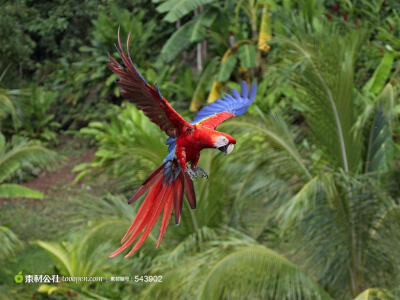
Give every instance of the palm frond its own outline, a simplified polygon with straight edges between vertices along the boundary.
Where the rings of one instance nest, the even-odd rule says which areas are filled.
[[[305,34],[298,40],[285,40],[286,44],[290,46],[296,56],[295,60],[300,60],[302,64],[293,75],[293,82],[307,94],[303,99],[304,103],[307,107],[306,115],[307,121],[318,145],[324,149],[324,154],[331,164],[342,168],[346,171],[356,171],[359,167],[361,150],[362,148],[359,140],[355,140],[351,130],[355,122],[355,117],[357,113],[353,104],[354,86],[353,77],[355,56],[361,40],[359,33],[349,34],[343,38],[335,30],[333,33],[325,34],[318,33],[314,34]]]
[[[208,274],[200,290],[199,299],[212,299],[228,297],[232,299],[241,299],[247,297],[254,299],[265,299],[269,298],[290,299],[332,299],[317,283],[302,272],[299,268],[277,253],[263,246],[249,246],[231,253],[230,253],[217,262]]]
[[[387,171],[392,165],[393,146],[392,135],[392,125],[393,112],[392,112],[394,100],[394,93],[392,85],[388,84],[381,93],[376,101],[376,105],[375,114],[370,129],[365,165],[365,172],[383,171]]]
[[[335,189],[333,178],[330,174],[323,174],[313,178],[302,186],[302,187],[290,200],[283,204],[279,207],[278,212],[277,218],[282,226],[283,232],[293,226],[295,226],[296,222],[300,221],[304,218],[307,213],[311,211],[319,205],[319,197],[322,197],[321,193],[325,193],[326,189],[327,190],[331,191]]]

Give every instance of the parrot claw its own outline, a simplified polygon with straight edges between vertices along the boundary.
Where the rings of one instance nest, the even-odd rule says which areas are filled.
[[[203,177],[207,179],[208,179],[208,173],[203,169],[199,167],[196,167],[192,169],[197,173],[198,174],[199,174]]]
[[[187,168],[185,172],[186,173],[188,174],[192,181],[193,180],[198,178],[198,176],[197,172],[194,171],[194,169],[188,168]]]

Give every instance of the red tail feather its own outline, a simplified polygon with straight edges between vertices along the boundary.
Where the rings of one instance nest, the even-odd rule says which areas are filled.
[[[163,182],[163,164],[151,174],[141,186],[129,202],[133,202],[148,190],[149,190],[136,216],[128,230],[120,242],[124,244],[120,248],[110,254],[109,257],[113,257],[119,254],[125,250],[140,236],[133,248],[129,252],[125,257],[130,256],[139,249],[149,235],[161,213],[164,210],[159,234],[157,242],[157,247],[159,247],[168,227],[173,208],[175,212],[175,221],[178,225],[181,215],[183,194],[185,193],[192,208],[195,206],[195,198],[193,184],[190,178],[184,174],[180,174],[172,183]]]
[[[184,192],[187,199],[189,203],[191,208],[194,209],[196,208],[196,199],[194,190],[193,183],[188,174],[185,173],[183,176],[184,178]]]
[[[137,200],[139,197],[143,195],[154,182],[156,182],[157,179],[159,179],[158,177],[162,176],[162,171],[164,167],[164,164],[162,164],[162,165],[152,172],[142,184],[136,192],[131,198],[128,202],[130,204]]]
[[[169,188],[167,192],[164,196],[165,201],[164,208],[164,212],[161,224],[159,236],[158,238],[156,247],[158,248],[161,243],[162,240],[168,226],[172,211],[173,205],[173,194],[175,193],[176,185],[177,181],[174,181],[169,187]]]
[[[184,187],[183,176],[181,173],[178,178],[179,179],[175,181],[177,182],[176,196],[174,199],[174,206],[175,220],[175,224],[179,224],[181,215],[183,198]]]
[[[160,179],[156,184],[155,186],[151,187],[151,188],[148,194],[142,204],[135,218],[130,227],[122,239],[121,242],[122,243],[125,241],[135,228],[137,228],[142,229],[145,224],[143,221],[147,215],[151,210],[154,204],[152,200],[149,200],[154,198],[160,193],[161,185],[162,181]]]

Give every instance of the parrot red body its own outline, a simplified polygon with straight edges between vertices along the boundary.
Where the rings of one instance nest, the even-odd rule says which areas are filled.
[[[199,174],[205,177],[209,177],[203,169],[197,167],[201,150],[208,148],[215,148],[228,154],[232,151],[236,141],[230,135],[215,130],[220,123],[227,119],[243,114],[255,98],[256,86],[254,82],[249,92],[246,82],[242,82],[242,90],[240,95],[236,90],[232,90],[233,96],[228,95],[210,104],[198,111],[193,121],[189,123],[181,117],[161,94],[157,87],[150,86],[136,69],[129,55],[129,35],[127,41],[127,56],[123,49],[118,31],[118,51],[123,62],[124,66],[120,65],[113,57],[109,56],[110,61],[109,68],[120,77],[118,83],[121,87],[121,92],[123,96],[131,101],[169,136],[166,142],[168,146],[168,154],[161,165],[154,171],[147,178],[128,202],[131,203],[147,193],[131,225],[121,241],[122,246],[109,255],[113,257],[124,251],[137,239],[136,243],[125,257],[128,257],[138,250],[147,238],[162,212],[161,228],[157,242],[157,247],[160,245],[169,223],[173,209],[175,217],[175,223],[179,225],[182,208],[183,196],[186,197],[192,210],[196,207],[196,201],[193,183],[192,179],[197,178]]]

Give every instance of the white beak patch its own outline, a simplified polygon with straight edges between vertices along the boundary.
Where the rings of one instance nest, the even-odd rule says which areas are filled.
[[[229,144],[227,149],[226,152],[227,155],[231,153],[232,152],[234,148],[234,144]]]

